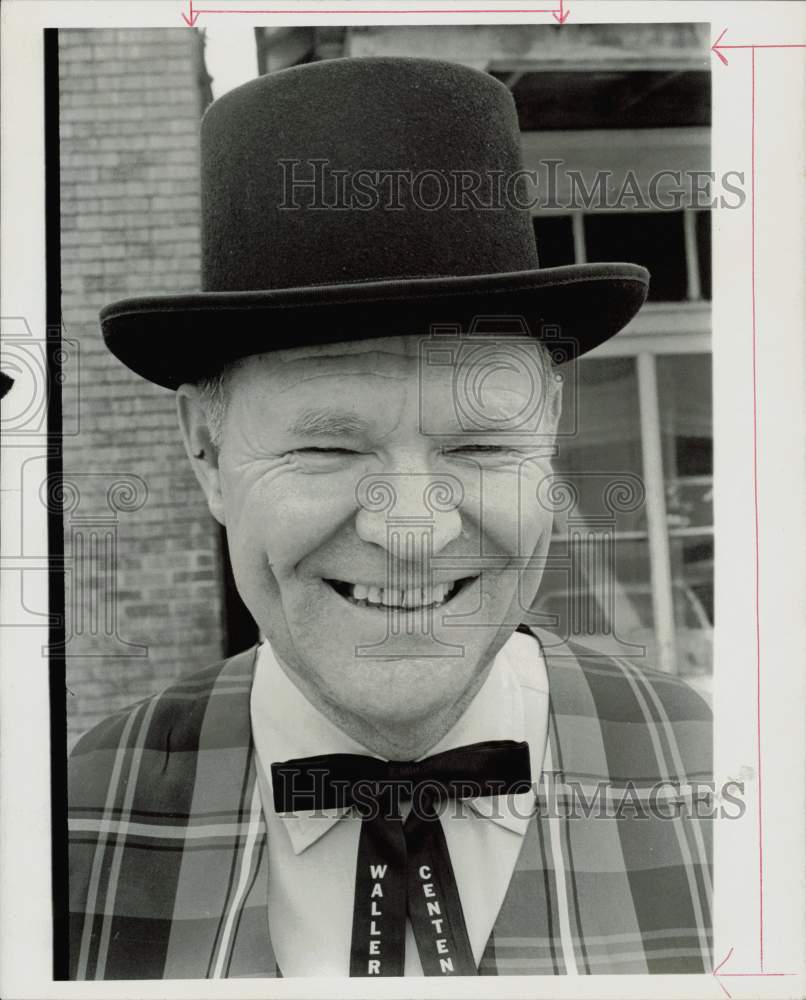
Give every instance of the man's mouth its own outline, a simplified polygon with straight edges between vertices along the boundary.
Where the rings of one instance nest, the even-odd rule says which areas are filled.
[[[380,610],[391,609],[410,611],[442,607],[478,577],[468,577],[421,587],[401,589],[330,579],[324,581],[343,598],[350,603],[359,607],[373,607]]]

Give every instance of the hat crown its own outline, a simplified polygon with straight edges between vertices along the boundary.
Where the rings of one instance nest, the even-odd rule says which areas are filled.
[[[204,291],[248,291],[411,278],[462,276],[524,271],[537,268],[537,254],[529,211],[519,206],[524,190],[517,115],[509,90],[489,75],[457,64],[422,59],[382,57],[329,60],[260,77],[224,95],[209,108],[202,122],[202,278]]]

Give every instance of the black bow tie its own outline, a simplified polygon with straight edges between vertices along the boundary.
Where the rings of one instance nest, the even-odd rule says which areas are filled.
[[[334,754],[274,763],[271,767],[275,810],[284,813],[353,807],[363,819],[357,856],[350,976],[402,976],[404,967],[406,915],[410,918],[425,975],[477,975],[468,934],[438,810],[446,801],[523,792],[531,787],[528,743],[508,741],[489,741],[453,749],[415,762],[385,761],[363,755]],[[400,806],[405,799],[412,803],[404,824]]]

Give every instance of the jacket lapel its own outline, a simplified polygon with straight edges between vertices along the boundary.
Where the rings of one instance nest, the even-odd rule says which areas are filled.
[[[585,650],[539,632],[549,678],[550,702],[548,742],[536,813],[528,829],[519,860],[481,964],[481,974],[580,974],[678,972],[701,973],[710,970],[710,858],[702,822],[683,813],[667,819],[641,807],[661,783],[682,785],[691,777],[701,778],[710,772],[710,717],[701,699],[677,678]],[[686,736],[688,767],[684,765],[675,727]]]
[[[257,785],[249,706],[256,651],[252,649],[226,662],[212,686],[203,715],[198,719],[196,763],[188,829],[180,867],[164,975],[168,978],[210,978],[275,975],[275,963],[269,937],[267,900],[268,880],[266,829]],[[184,768],[180,750],[168,760],[168,767]]]

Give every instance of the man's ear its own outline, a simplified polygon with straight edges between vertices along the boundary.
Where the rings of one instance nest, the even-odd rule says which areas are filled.
[[[186,451],[197,479],[206,497],[209,508],[213,516],[221,525],[225,524],[224,506],[220,476],[218,447],[214,443],[199,389],[191,384],[183,384],[177,390],[177,413]]]

